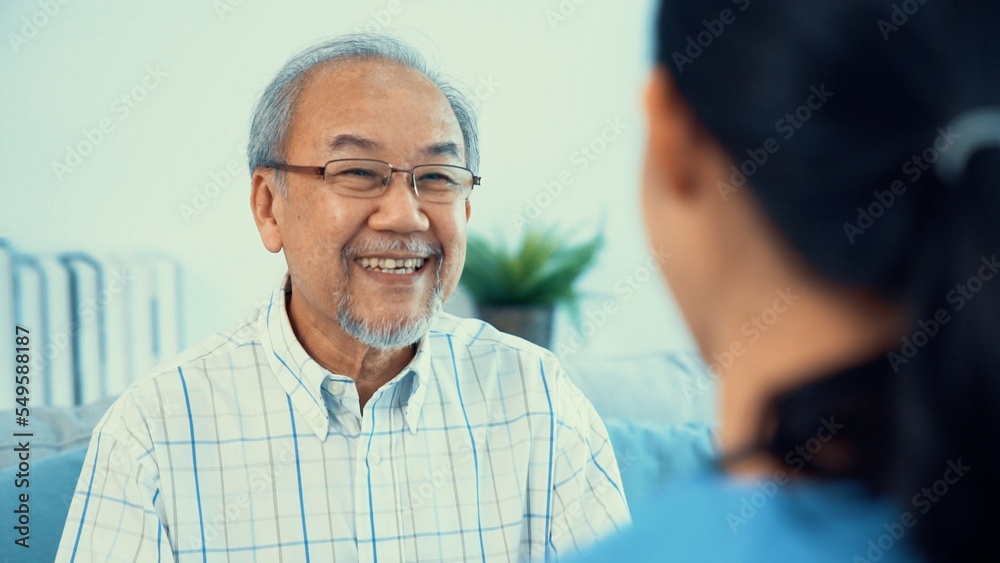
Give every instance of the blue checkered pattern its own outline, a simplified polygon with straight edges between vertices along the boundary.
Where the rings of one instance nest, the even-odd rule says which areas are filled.
[[[59,547],[58,561],[366,561],[554,561],[628,525],[629,516],[613,451],[602,421],[549,352],[476,321],[440,314],[410,364],[372,396],[361,413],[357,391],[350,378],[328,372],[309,357],[294,335],[287,316],[284,290],[278,289],[257,320],[206,342],[132,385],[110,409],[95,430]]]

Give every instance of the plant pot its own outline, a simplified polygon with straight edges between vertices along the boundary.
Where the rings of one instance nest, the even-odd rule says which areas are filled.
[[[540,346],[548,348],[551,341],[554,311],[554,306],[497,305],[478,304],[479,318],[491,324],[501,331],[518,336]]]

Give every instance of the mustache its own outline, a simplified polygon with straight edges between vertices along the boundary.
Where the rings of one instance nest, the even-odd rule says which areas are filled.
[[[415,236],[411,237],[402,236],[398,237],[385,236],[381,237],[368,237],[351,242],[342,249],[342,255],[345,262],[363,254],[376,254],[381,252],[392,251],[405,252],[420,255],[428,255],[439,259],[443,257],[443,247],[438,243],[425,240]]]

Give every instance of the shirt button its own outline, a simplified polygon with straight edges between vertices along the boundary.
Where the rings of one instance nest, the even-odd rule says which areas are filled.
[[[371,451],[368,456],[368,460],[370,465],[377,465],[381,462],[381,458],[380,454],[376,451]]]
[[[337,395],[343,393],[344,389],[344,383],[339,381],[331,381],[328,385],[328,391],[332,394]]]

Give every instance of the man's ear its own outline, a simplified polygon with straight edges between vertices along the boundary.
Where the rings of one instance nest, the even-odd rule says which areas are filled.
[[[253,171],[250,200],[251,208],[263,245],[272,253],[276,253],[282,249],[281,227],[285,201],[275,183],[274,170],[258,168]]]
[[[468,199],[466,199],[465,204],[466,218],[467,222],[470,220],[471,216],[471,201]]]

